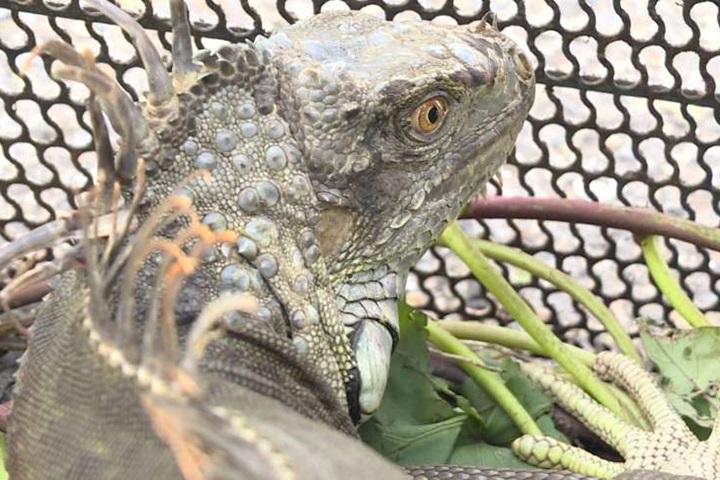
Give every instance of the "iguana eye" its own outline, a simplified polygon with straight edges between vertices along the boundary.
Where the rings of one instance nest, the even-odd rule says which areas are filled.
[[[443,96],[436,96],[426,100],[414,109],[412,116],[412,126],[415,131],[422,135],[426,135],[434,133],[441,127],[448,112],[448,102]]]

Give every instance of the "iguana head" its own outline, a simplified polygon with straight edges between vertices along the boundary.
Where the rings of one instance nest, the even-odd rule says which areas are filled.
[[[300,149],[322,211],[314,229],[335,288],[345,324],[353,328],[353,340],[360,369],[362,410],[368,414],[378,406],[386,380],[389,355],[397,328],[395,302],[410,268],[472,197],[477,194],[508,156],[534,97],[534,72],[525,54],[487,19],[467,26],[447,26],[429,23],[393,23],[351,12],[321,15],[290,27],[266,41],[255,42],[269,52],[278,77],[278,109],[288,121]]]
[[[477,194],[509,155],[534,96],[533,70],[525,54],[488,20],[465,26],[448,26],[430,23],[393,23],[352,12],[324,14],[290,27],[266,41],[256,43],[270,51],[279,78],[278,109],[287,118],[298,141],[323,212],[335,220],[334,229],[347,222],[353,226],[338,232],[320,232],[329,238],[321,245],[331,272],[340,277],[386,264],[393,269],[409,269],[473,195]]]

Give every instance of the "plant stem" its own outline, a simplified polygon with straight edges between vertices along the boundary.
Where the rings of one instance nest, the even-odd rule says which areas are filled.
[[[454,355],[468,359],[467,363],[459,360],[459,365],[479,386],[485,390],[508,415],[523,434],[536,435],[544,435],[539,427],[513,394],[507,387],[499,375],[479,366],[480,359],[464,344],[449,333],[438,326],[436,322],[429,320],[426,326],[429,341],[442,351]]]
[[[525,332],[508,328],[471,321],[460,321],[444,320],[437,323],[439,327],[460,339],[479,341],[499,345],[516,350],[524,350],[536,355],[547,357],[551,356]],[[567,345],[581,362],[590,367],[596,355],[575,346]]]
[[[487,219],[498,218],[549,220],[596,225],[621,229],[629,231],[641,238],[651,235],[658,235],[688,242],[698,246],[720,251],[720,229],[703,226],[691,221],[681,219],[643,208],[623,207],[611,206],[591,201],[532,197],[493,197],[485,200],[481,199],[475,200],[463,214],[463,218]]]
[[[486,255],[494,260],[510,264],[524,270],[537,277],[545,280],[562,290],[587,309],[600,321],[617,344],[621,352],[635,360],[638,364],[642,364],[642,359],[636,350],[630,337],[610,310],[594,295],[566,274],[539,261],[532,256],[517,249],[494,243],[486,240],[471,239],[472,244]]]
[[[698,327],[711,326],[702,313],[687,296],[679,283],[673,277],[667,264],[660,253],[657,240],[657,236],[652,235],[644,238],[641,242],[641,246],[645,262],[655,284],[676,311],[693,327]]]
[[[442,241],[454,251],[468,266],[472,272],[488,291],[493,294],[519,325],[562,367],[573,376],[578,385],[591,395],[600,403],[619,416],[625,418],[617,400],[600,380],[594,375],[590,369],[575,356],[569,348],[554,335],[550,328],[541,321],[527,304],[512,287],[496,270],[479,248],[471,242],[463,233],[456,221],[444,231],[441,237]]]

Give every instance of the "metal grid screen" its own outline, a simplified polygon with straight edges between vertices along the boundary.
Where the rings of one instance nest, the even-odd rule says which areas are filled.
[[[642,0],[491,0],[390,0],[386,1],[264,0],[189,1],[197,48],[250,38],[312,14],[331,9],[357,9],[389,19],[468,23],[493,10],[503,31],[526,47],[537,67],[538,88],[536,102],[522,132],[515,157],[502,169],[502,195],[589,199],[608,204],[648,207],[716,227],[720,220],[720,147],[715,146],[720,136],[717,81],[720,77],[720,22],[718,6],[712,1]],[[134,50],[119,29],[85,11],[77,0],[0,0],[0,243],[11,240],[74,207],[73,194],[90,187],[96,167],[84,104],[88,93],[85,87],[54,81],[49,73],[53,62],[45,57],[24,66],[34,46],[50,39],[61,39],[94,53],[136,99],[145,89],[146,79]],[[602,299],[633,332],[632,319],[643,314],[662,321],[673,316],[650,281],[637,243],[629,232],[592,226],[525,220],[467,222],[466,228],[474,234],[520,248],[569,273]],[[504,324],[510,322],[460,262],[441,250],[432,250],[421,260],[409,282],[408,302],[434,312],[438,317],[489,318]],[[564,293],[514,268],[500,267],[535,309],[561,335],[597,349],[610,343],[599,325]],[[716,311],[720,292],[720,255],[681,242],[669,241],[666,245],[671,265],[702,311]],[[137,17],[163,49],[169,50],[168,2],[121,0],[120,5]],[[489,195],[500,194],[497,184],[490,186]]]

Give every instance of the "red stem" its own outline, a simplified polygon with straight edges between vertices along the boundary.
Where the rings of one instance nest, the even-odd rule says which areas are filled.
[[[522,197],[494,197],[487,199],[475,199],[463,213],[462,218],[489,219],[493,218],[547,220],[588,224],[627,230],[642,238],[651,235],[657,235],[673,238],[691,243],[699,247],[704,247],[720,251],[720,230],[643,208],[613,206],[582,200]]]

